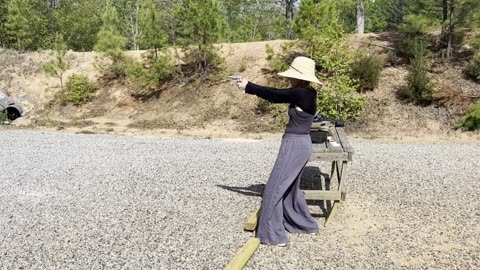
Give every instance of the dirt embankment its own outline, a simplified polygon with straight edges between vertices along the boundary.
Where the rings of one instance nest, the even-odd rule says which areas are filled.
[[[54,53],[50,51],[21,54],[10,51],[0,50],[0,89],[8,93],[25,108],[26,114],[14,124],[18,127],[34,128],[89,133],[105,133],[150,136],[178,137],[183,136],[205,138],[215,137],[232,138],[262,138],[279,136],[279,132],[272,127],[272,120],[270,116],[256,114],[257,98],[243,93],[231,82],[226,79],[221,79],[214,82],[173,84],[163,88],[156,97],[143,101],[133,98],[130,94],[131,86],[124,82],[117,82],[106,85],[98,82],[100,86],[93,101],[80,106],[52,106],[52,101],[61,87],[58,78],[50,77],[42,71],[42,65],[53,59]],[[404,84],[407,71],[403,65],[386,67],[383,71],[379,87],[373,91],[365,94],[368,104],[361,118],[349,126],[350,136],[372,139],[417,140],[447,140],[480,141],[479,133],[464,133],[454,130],[452,126],[460,117],[449,110],[433,106],[421,107],[402,103],[397,97],[398,90]],[[225,60],[223,66],[223,75],[238,74],[256,83],[267,84],[271,82],[272,76],[267,58],[266,45],[272,46],[275,52],[281,52],[281,46],[285,41],[275,41],[218,45],[219,52]],[[457,66],[453,65],[433,70],[431,75],[436,85],[453,91],[462,95],[480,95],[480,86],[463,78],[458,62]],[[63,78],[75,73],[88,76],[93,81],[99,80],[100,75],[95,66],[95,53],[91,52],[82,53],[68,52],[66,57],[73,63]],[[382,53],[400,39],[396,34],[367,34],[362,36],[354,36],[350,41],[358,47],[380,49]],[[134,51],[126,53],[139,59],[143,52]],[[375,44],[383,47],[368,45]]]

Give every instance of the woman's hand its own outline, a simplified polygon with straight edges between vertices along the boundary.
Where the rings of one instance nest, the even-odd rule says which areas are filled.
[[[248,85],[248,80],[242,78],[242,79],[236,81],[237,85],[240,89],[245,90],[247,83]]]

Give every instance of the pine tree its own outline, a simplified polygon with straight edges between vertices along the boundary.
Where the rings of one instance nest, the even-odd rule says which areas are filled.
[[[117,27],[119,23],[118,13],[115,8],[111,4],[107,6],[102,18],[103,24],[97,36],[98,38],[97,42],[94,48],[95,51],[101,52],[112,60],[112,65],[109,67],[99,67],[105,71],[104,75],[108,78],[115,79],[125,75],[125,70],[123,52],[127,42],[127,38],[123,37]]]
[[[30,34],[29,18],[28,11],[29,7],[27,2],[22,0],[11,0],[8,6],[8,11],[7,20],[5,25],[8,38],[12,47],[18,50],[22,51],[30,47],[33,42],[33,40]]]
[[[202,77],[205,78],[210,67],[214,66],[216,64],[218,57],[214,51],[212,44],[220,38],[223,29],[222,26],[222,18],[219,5],[216,0],[185,0],[182,6],[179,6],[176,11],[177,15],[181,20],[181,24],[179,36],[182,38],[181,42],[186,45],[189,44],[196,44],[196,50],[190,50],[187,55],[191,58],[192,64],[196,65],[196,70],[201,73]]]
[[[104,53],[115,61],[119,60],[123,55],[123,50],[125,47],[127,41],[125,37],[122,36],[117,26],[120,23],[116,9],[112,5],[108,5],[102,17],[103,24],[97,36],[97,42],[94,48],[96,52],[97,51]]]
[[[91,0],[61,0],[56,13],[59,24],[59,30],[62,34],[68,47],[76,51],[90,51],[94,48],[97,38],[97,34],[99,31],[102,24],[101,16],[104,9],[103,1]]]
[[[158,50],[166,46],[168,37],[161,25],[159,19],[159,14],[156,8],[155,3],[151,0],[144,0],[140,8],[139,29],[140,34],[139,37],[139,42],[142,47],[148,49],[153,49],[154,51],[155,58],[158,59]]]
[[[50,48],[50,47],[54,40],[54,30],[56,27],[56,21],[52,10],[44,0],[11,0],[8,5],[8,11],[5,25],[8,45],[13,48],[19,50],[35,50],[41,48]]]
[[[5,47],[7,42],[7,36],[6,32],[5,25],[7,19],[8,5],[7,6],[8,2],[7,0],[0,0],[0,47]]]
[[[57,34],[55,41],[55,60],[51,61],[44,65],[44,71],[48,73],[51,76],[55,76],[59,78],[61,86],[62,92],[64,88],[63,85],[63,76],[65,72],[70,66],[70,62],[64,58],[68,48],[64,41],[62,34]]]

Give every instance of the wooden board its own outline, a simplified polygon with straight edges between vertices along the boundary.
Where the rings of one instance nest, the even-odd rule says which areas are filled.
[[[247,222],[244,227],[244,230],[249,231],[255,231],[257,227],[261,212],[261,207],[260,207],[251,215],[247,221]]]
[[[339,191],[331,191],[313,190],[303,190],[305,199],[308,200],[340,200],[341,198],[341,192]]]
[[[239,270],[243,269],[243,268],[254,253],[260,244],[260,240],[257,238],[250,238],[243,247],[238,250],[234,257],[225,268],[225,270]]]
[[[336,153],[324,153],[312,152],[312,154],[309,160],[309,162],[316,161],[339,161],[348,160],[349,156],[348,157],[348,153],[344,152]]]
[[[340,128],[336,128],[339,137],[340,143],[341,143],[343,148],[345,152],[353,153],[354,152],[353,148],[349,142],[346,134],[344,128],[338,127]]]

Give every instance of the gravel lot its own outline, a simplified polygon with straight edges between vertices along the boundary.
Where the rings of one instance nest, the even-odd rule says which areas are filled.
[[[101,135],[82,135],[20,131],[1,131],[0,172],[0,269],[222,269],[252,234],[243,231],[244,222],[260,204],[260,193],[273,165],[280,140],[243,141],[179,139],[163,139]],[[290,235],[289,245],[284,248],[260,246],[245,269],[480,269],[480,144],[412,144],[354,141],[355,155],[349,170],[347,201],[341,205],[331,225],[323,228],[325,204],[311,201],[311,209],[321,226],[319,235]],[[319,165],[325,173],[327,164],[309,164],[304,177],[304,187],[318,185],[313,180],[320,175]]]

